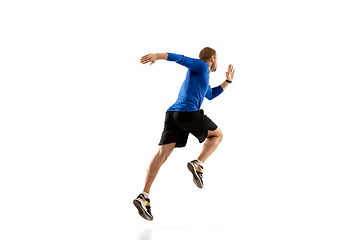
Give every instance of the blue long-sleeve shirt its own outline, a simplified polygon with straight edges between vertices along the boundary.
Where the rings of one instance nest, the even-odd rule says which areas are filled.
[[[221,94],[224,91],[220,85],[216,87],[211,88],[209,84],[209,65],[205,62],[199,59],[195,59],[191,58],[181,55],[170,53],[168,53],[168,61],[173,61],[188,68],[188,73],[187,71],[186,77],[181,87],[178,97],[177,101],[166,111],[179,111],[183,112],[188,111],[188,112],[201,110],[200,109],[205,96],[209,101]]]

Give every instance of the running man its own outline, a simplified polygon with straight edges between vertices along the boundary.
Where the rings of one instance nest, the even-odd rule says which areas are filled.
[[[145,185],[143,191],[133,202],[141,216],[145,219],[151,221],[153,218],[151,211],[149,194],[151,186],[157,175],[160,168],[170,155],[175,147],[178,148],[186,146],[189,133],[193,135],[198,139],[200,143],[204,142],[201,153],[197,159],[187,163],[187,167],[192,174],[195,185],[200,188],[203,188],[203,165],[206,160],[217,148],[223,138],[223,133],[212,120],[205,115],[203,110],[199,110],[205,96],[209,101],[220,95],[229,85],[233,81],[235,69],[230,64],[226,73],[226,80],[219,86],[211,88],[209,84],[209,74],[216,71],[218,58],[215,50],[208,47],[202,49],[199,55],[199,59],[195,59],[184,56],[171,53],[163,53],[149,54],[142,57],[140,61],[143,64],[150,63],[150,65],[154,64],[157,60],[164,60],[173,61],[188,68],[188,72],[180,90],[177,101],[166,111],[164,128],[159,145],[159,150],[150,162],[145,179]]]

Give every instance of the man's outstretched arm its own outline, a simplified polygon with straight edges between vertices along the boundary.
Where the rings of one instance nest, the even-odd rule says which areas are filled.
[[[150,66],[156,62],[156,61],[161,59],[163,60],[167,60],[168,58],[168,54],[166,53],[150,53],[152,54],[148,54],[144,56],[140,59],[140,62],[143,64],[149,63],[150,61]]]
[[[203,69],[208,67],[209,66],[202,61],[198,59],[195,59],[187,57],[182,55],[170,53],[156,53],[154,54],[149,54],[142,57],[140,61],[141,63],[145,64],[150,62],[150,65],[154,64],[157,60],[161,59],[175,62],[190,69],[191,70],[197,72],[205,70]]]

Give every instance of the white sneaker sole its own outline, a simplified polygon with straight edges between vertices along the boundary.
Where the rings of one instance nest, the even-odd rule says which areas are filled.
[[[193,176],[193,180],[196,186],[200,188],[203,188],[203,183],[199,176],[198,175],[194,166],[189,162],[187,165],[189,170],[192,174]]]
[[[148,214],[146,210],[146,208],[143,202],[137,199],[136,198],[133,202],[133,203],[138,210],[140,216],[149,221],[152,221],[153,219],[153,217]]]

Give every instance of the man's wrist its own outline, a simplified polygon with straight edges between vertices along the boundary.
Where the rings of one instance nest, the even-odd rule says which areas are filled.
[[[168,54],[166,53],[156,53],[156,56],[157,60],[163,59],[161,60],[167,60],[168,58]]]
[[[221,85],[222,89],[225,90],[230,84],[227,80],[227,78]]]
[[[226,78],[226,82],[231,83],[233,82],[231,81],[227,79]]]

